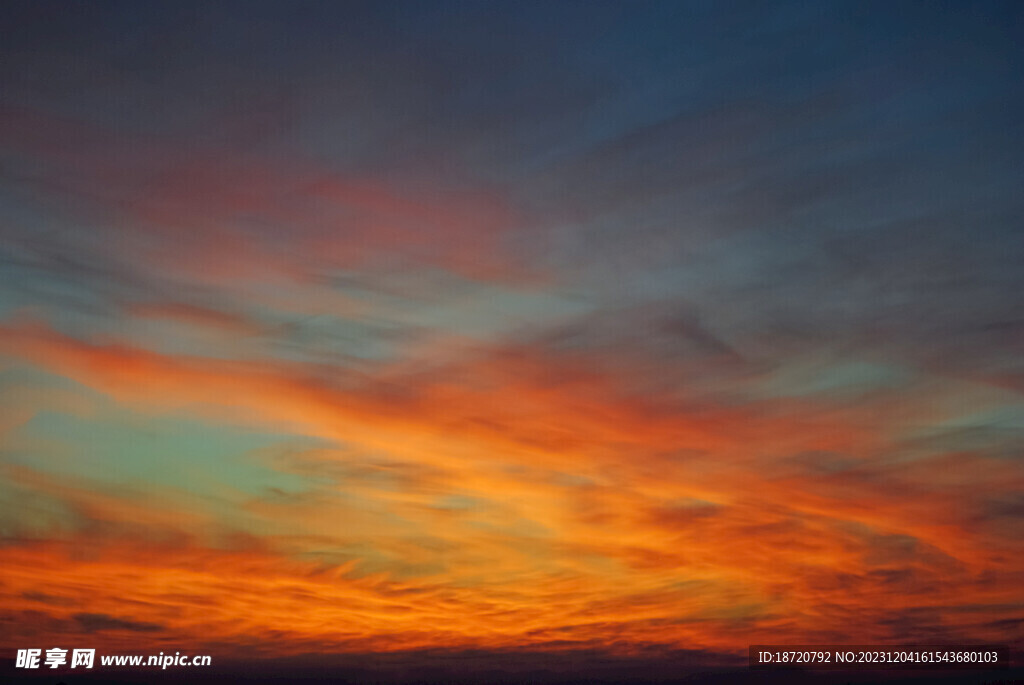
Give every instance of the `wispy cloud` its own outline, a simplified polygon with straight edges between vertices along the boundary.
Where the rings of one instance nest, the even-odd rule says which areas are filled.
[[[1022,645],[1022,329],[1021,169],[1019,16],[999,3],[950,7],[791,3],[759,8],[649,3],[306,5],[246,3],[58,7],[5,7],[21,28],[0,50],[0,618],[5,642],[89,639],[126,652],[191,643],[237,657],[258,646],[268,656],[406,651],[419,664],[435,649],[481,655],[572,650],[730,665],[753,642],[987,641]]]

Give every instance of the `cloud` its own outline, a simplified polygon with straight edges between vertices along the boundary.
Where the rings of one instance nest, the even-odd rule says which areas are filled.
[[[707,393],[651,392],[639,398],[628,355],[605,364],[582,347],[564,353],[559,345],[479,347],[422,365],[388,363],[317,377],[318,367],[298,362],[252,362],[160,354],[122,345],[86,344],[39,326],[21,325],[0,331],[4,352],[75,380],[137,410],[159,415],[172,411],[319,438],[320,446],[256,451],[246,457],[308,479],[300,490],[275,488],[229,498],[231,515],[214,501],[203,507],[172,489],[151,489],[149,497],[8,469],[16,484],[72,507],[81,525],[66,529],[65,544],[95,546],[95,562],[66,562],[102,584],[124,573],[140,584],[138,613],[113,608],[114,596],[75,607],[166,628],[166,635],[195,637],[212,604],[222,617],[203,634],[239,644],[271,635],[288,649],[408,649],[433,645],[494,647],[567,641],[574,645],[629,644],[702,645],[714,651],[772,629],[785,640],[855,629],[866,639],[885,640],[893,629],[924,621],[931,590],[978,604],[1012,602],[1016,592],[1012,563],[1018,545],[977,514],[985,501],[1011,501],[1021,475],[1012,463],[956,454],[899,463],[886,458],[901,425],[875,421],[876,411],[782,397],[740,402],[734,393],[717,405]],[[60,566],[62,547],[29,549],[25,538],[6,552],[14,565]],[[65,587],[68,580],[18,573],[11,585],[20,595]],[[941,609],[948,635],[979,630],[958,613]],[[126,541],[165,547],[140,565]],[[238,625],[239,595],[257,615]],[[176,586],[174,602],[159,599],[163,581]],[[347,629],[327,639],[324,628],[341,621]],[[596,351],[615,345],[591,336]]]
[[[72,605],[74,602],[68,598],[46,594],[41,592],[26,592],[21,594],[23,598],[28,600],[56,606],[65,606]]]
[[[18,156],[11,171],[27,164],[40,170],[22,175],[20,184],[40,202],[71,201],[73,217],[86,219],[89,233],[106,235],[116,257],[133,270],[141,261],[143,269],[215,283],[268,275],[303,280],[343,267],[375,265],[380,268],[434,265],[481,279],[514,280],[529,273],[502,251],[501,238],[524,220],[507,199],[494,192],[355,176],[308,159],[264,158],[238,150],[178,144],[160,138],[121,134],[105,127],[6,104],[0,110],[5,132],[0,143]],[[95,255],[94,262],[111,261],[108,255]],[[61,255],[60,259],[85,263],[81,258]],[[50,247],[66,246],[65,236]],[[184,232],[188,240],[175,239]]]
[[[90,633],[113,630],[121,630],[135,632],[152,632],[162,630],[162,626],[156,624],[131,621],[104,614],[84,613],[78,613],[72,617],[78,624],[83,632]]]
[[[1002,10],[793,6],[750,8],[603,5],[283,6],[256,3],[241,14],[222,4],[14,9],[21,31],[0,47],[0,239],[0,474],[0,601],[5,637],[84,636],[127,651],[192,643],[236,655],[445,650],[591,650],[622,655],[732,655],[769,633],[778,641],[990,640],[1012,635],[1021,612],[1020,320],[1020,208],[1019,51]]]

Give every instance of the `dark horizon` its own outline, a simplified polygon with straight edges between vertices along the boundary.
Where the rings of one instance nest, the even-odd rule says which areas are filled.
[[[247,683],[255,685],[350,683],[368,685],[513,685],[521,683],[544,685],[624,684],[629,685],[678,683],[684,685],[825,685],[829,683],[848,683],[852,685],[1006,685],[1024,680],[1024,668],[952,671],[945,669],[823,671],[812,669],[754,671],[746,667],[746,659],[681,651],[629,657],[588,650],[566,652],[506,652],[429,650],[416,652],[333,655],[298,655],[294,657],[219,663],[210,668],[153,670],[109,668],[94,672],[49,674],[44,670],[27,675],[4,669],[9,685],[73,684],[150,685],[179,682],[201,685],[220,683]]]

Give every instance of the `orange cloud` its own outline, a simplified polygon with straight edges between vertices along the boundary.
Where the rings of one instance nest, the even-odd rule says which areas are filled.
[[[275,644],[278,651],[403,649],[433,646],[479,647],[656,644],[730,651],[768,634],[781,642],[823,642],[856,633],[864,641],[923,638],[992,640],[1006,633],[992,622],[1013,616],[1021,601],[1021,542],[1000,536],[984,519],[986,498],[1010,496],[1022,486],[1014,466],[961,458],[899,465],[880,457],[895,438],[881,424],[872,431],[856,413],[789,400],[732,406],[629,393],[627,381],[581,358],[550,358],[536,350],[490,350],[430,369],[381,364],[368,375],[317,375],[314,366],[167,356],[120,345],[86,343],[25,324],[0,330],[0,349],[150,412],[190,412],[207,418],[257,424],[323,438],[328,446],[298,453],[252,455],[280,470],[317,476],[305,493],[266,493],[240,502],[239,521],[176,518],[176,495],[168,494],[147,513],[115,494],[86,496],[75,488],[16,473],[23,485],[74,504],[96,520],[138,520],[140,526],[182,532],[177,544],[139,560],[117,542],[82,529],[63,544],[10,546],[2,551],[11,615],[39,610],[37,597],[72,593],[67,605],[55,603],[43,612],[72,631],[104,625],[160,626],[122,633],[137,641],[219,641],[225,644]],[[241,538],[259,542],[244,553],[215,548],[238,527]],[[832,451],[853,455],[853,465],[839,471],[811,455]],[[107,544],[89,560],[75,560],[70,548]],[[220,538],[189,534],[202,526],[223,528]]]

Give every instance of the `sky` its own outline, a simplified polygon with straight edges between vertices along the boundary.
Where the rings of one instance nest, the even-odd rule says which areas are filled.
[[[4,2],[0,70],[0,645],[7,649],[94,646],[101,654],[185,651],[236,661],[408,654],[601,654],[613,659],[692,657],[705,664],[745,663],[748,644],[999,643],[1024,647],[1024,14],[1017,2],[559,2]]]

